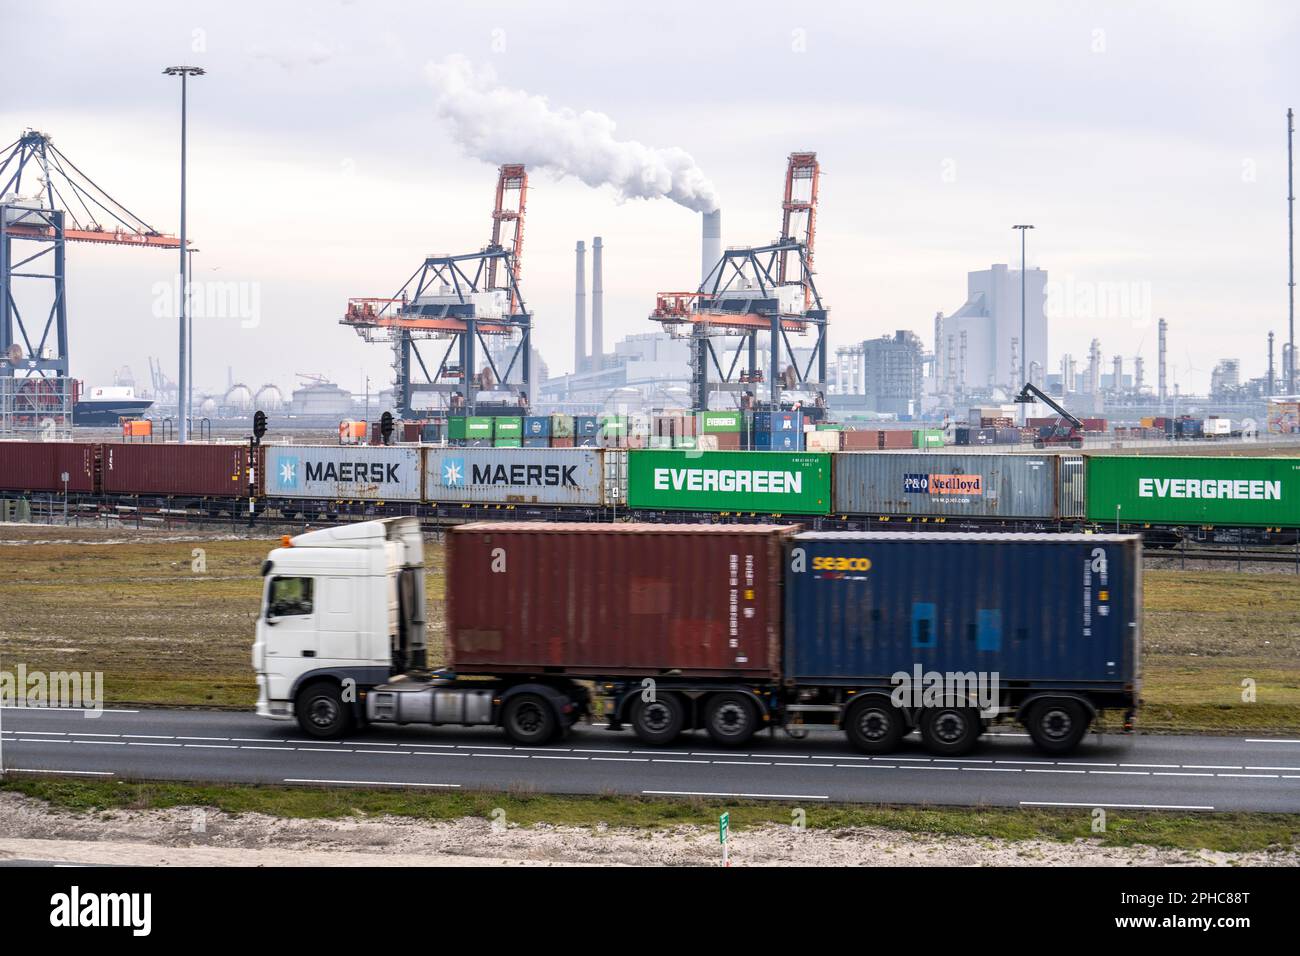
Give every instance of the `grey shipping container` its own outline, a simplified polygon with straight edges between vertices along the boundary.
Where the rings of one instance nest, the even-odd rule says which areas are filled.
[[[357,447],[265,445],[264,488],[267,497],[320,498],[339,500],[419,501],[422,497],[421,448],[406,446],[361,446]]]
[[[1083,465],[1081,456],[1008,454],[946,454],[942,453],[888,454],[846,452],[834,455],[832,512],[848,514],[1057,520],[1083,516]]]
[[[426,449],[425,471],[426,499],[430,501],[537,504],[560,506],[603,506],[607,501],[605,452],[595,449],[563,448],[465,448]]]

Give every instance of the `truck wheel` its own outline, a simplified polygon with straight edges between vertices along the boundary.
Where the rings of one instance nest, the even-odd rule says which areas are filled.
[[[530,745],[545,743],[557,735],[558,723],[554,709],[547,699],[538,694],[524,693],[511,698],[504,707],[503,724],[507,735],[516,743]]]
[[[655,699],[650,701],[637,700],[633,705],[631,720],[635,734],[643,742],[650,745],[662,746],[671,744],[681,735],[685,720],[684,708],[680,697],[673,693],[656,694]]]
[[[945,756],[962,756],[972,751],[978,739],[981,719],[977,710],[968,707],[954,706],[942,706],[924,711],[920,718],[921,736],[926,748],[929,752]]]
[[[744,695],[733,693],[721,693],[710,698],[706,708],[705,723],[707,731],[713,742],[721,746],[741,746],[749,741],[758,728],[759,716],[752,701]]]
[[[878,754],[892,752],[897,748],[907,729],[904,715],[887,697],[869,696],[856,701],[848,712],[845,720],[844,729],[852,745],[861,752]]]
[[[1024,721],[1031,738],[1039,750],[1049,754],[1065,754],[1073,751],[1087,732],[1090,720],[1084,707],[1077,701],[1065,698],[1039,701],[1032,705]]]
[[[329,681],[320,681],[308,685],[298,693],[296,700],[296,716],[300,729],[308,736],[319,739],[330,739],[343,736],[354,725],[351,707],[343,702],[339,685]]]

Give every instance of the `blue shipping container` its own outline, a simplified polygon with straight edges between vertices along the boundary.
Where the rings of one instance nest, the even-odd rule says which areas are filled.
[[[597,435],[599,431],[599,426],[598,419],[594,416],[575,416],[574,421],[574,434],[575,438],[593,437]]]
[[[547,437],[536,437],[528,436],[523,439],[522,443],[522,447],[529,448],[546,448],[550,446],[550,439]]]
[[[803,533],[793,539],[786,583],[785,676],[804,684],[886,684],[896,672],[997,672],[1001,688],[1020,681],[1021,686],[1105,690],[1137,689],[1141,610],[1141,538],[1135,535],[936,533],[843,533]]]
[[[549,416],[529,416],[524,418],[523,427],[523,438],[549,438],[551,434],[551,420]]]
[[[757,450],[803,450],[802,432],[796,431],[786,431],[782,432],[755,432],[749,439],[748,447]]]
[[[753,416],[753,428],[755,432],[780,432],[799,431],[800,414],[796,412],[756,412]]]

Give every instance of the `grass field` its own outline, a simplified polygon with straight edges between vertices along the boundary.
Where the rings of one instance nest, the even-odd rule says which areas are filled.
[[[22,662],[31,670],[103,671],[107,700],[117,703],[249,708],[256,697],[249,656],[261,587],[259,568],[274,540],[228,539],[156,532],[144,533],[0,525],[0,668],[10,669]],[[1145,574],[1144,704],[1140,729],[1300,733],[1300,579],[1284,573],[1150,571]],[[441,547],[428,547],[431,657],[441,660],[443,566]],[[1243,680],[1254,680],[1255,702],[1243,701]]]
[[[288,818],[359,818],[389,815],[431,821],[449,821],[467,817],[490,818],[504,809],[507,819],[520,826],[626,827],[651,829],[678,826],[714,827],[721,811],[729,812],[732,829],[790,823],[790,808],[782,803],[752,801],[723,801],[702,798],[670,799],[473,792],[435,793],[406,790],[365,790],[270,786],[28,779],[0,781],[0,789],[46,801],[53,808],[95,813],[117,810],[207,807],[234,814],[259,813]],[[955,837],[984,837],[1011,840],[1094,841],[1103,846],[1144,846],[1229,852],[1293,850],[1300,842],[1300,826],[1295,815],[1255,813],[1171,813],[1111,811],[1103,834],[1093,833],[1090,812],[1051,809],[898,807],[831,804],[808,809],[806,822],[809,829],[837,830],[875,826],[908,833]]]

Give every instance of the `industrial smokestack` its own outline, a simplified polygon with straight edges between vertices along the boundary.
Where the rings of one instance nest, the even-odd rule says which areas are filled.
[[[1123,357],[1118,354],[1113,357],[1112,386],[1112,390],[1114,394],[1119,395],[1123,393]]]
[[[701,275],[701,285],[704,284],[722,256],[721,209],[703,213],[702,218]]]
[[[1158,400],[1162,405],[1167,399],[1166,358],[1166,338],[1167,324],[1165,318],[1160,318],[1158,322]]]
[[[575,334],[574,373],[580,373],[586,358],[586,314],[585,243],[581,240],[576,243],[576,255]]]
[[[592,362],[593,370],[599,370],[603,353],[603,284],[602,239],[598,236],[593,239],[593,277],[592,300]]]
[[[1274,332],[1270,331],[1268,334],[1267,365],[1267,384],[1266,388],[1267,392],[1270,397],[1274,394],[1275,388],[1274,340],[1275,340]]]

